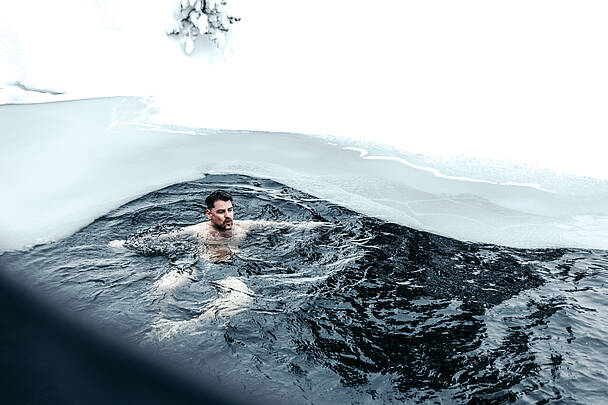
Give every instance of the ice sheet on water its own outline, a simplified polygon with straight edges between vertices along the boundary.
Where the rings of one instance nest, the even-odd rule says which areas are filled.
[[[528,185],[533,174],[522,170],[477,166],[456,166],[427,159],[420,155],[406,155],[382,146],[305,135],[246,131],[226,131],[156,125],[150,122],[151,106],[133,98],[111,98],[40,105],[14,105],[1,107],[0,119],[8,131],[0,140],[0,163],[2,188],[11,199],[4,199],[0,208],[0,245],[2,250],[15,249],[66,236],[123,203],[167,185],[203,177],[207,173],[235,173],[273,179],[335,203],[383,219],[457,239],[494,243],[520,247],[565,247],[608,248],[608,182],[540,173],[537,179],[541,184]],[[365,149],[369,155],[362,156],[354,147]],[[370,155],[384,158],[366,159]]]

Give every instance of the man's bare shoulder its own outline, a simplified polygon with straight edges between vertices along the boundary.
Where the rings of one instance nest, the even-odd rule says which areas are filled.
[[[204,222],[196,224],[188,226],[187,226],[181,229],[181,232],[188,234],[190,234],[196,236],[202,236],[208,233],[209,231],[209,223],[207,222]]]
[[[182,228],[182,231],[188,233],[193,233],[201,230],[206,223],[202,222],[204,223],[200,223],[192,225],[187,226]]]

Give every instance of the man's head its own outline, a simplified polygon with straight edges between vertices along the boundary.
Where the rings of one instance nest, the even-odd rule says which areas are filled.
[[[233,225],[233,218],[234,216],[232,204],[232,195],[228,192],[221,190],[217,190],[210,194],[205,200],[207,207],[206,214],[213,226],[222,231],[227,230],[231,230]]]

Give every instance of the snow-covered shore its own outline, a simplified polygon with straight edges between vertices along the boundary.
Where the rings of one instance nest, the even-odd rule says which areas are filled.
[[[207,173],[234,173],[275,180],[315,196],[368,215],[453,238],[522,247],[571,247],[608,249],[608,181],[561,177],[549,172],[530,172],[524,169],[491,170],[486,166],[455,165],[429,160],[421,156],[401,154],[383,146],[354,144],[350,141],[285,133],[200,130],[185,127],[159,126],[149,121],[150,107],[137,98],[112,98],[32,105],[13,105],[0,108],[0,120],[8,131],[0,139],[0,183],[5,196],[0,203],[0,251],[17,249],[65,237],[126,202],[168,185],[200,178]]]
[[[145,125],[153,125],[158,133],[143,138],[140,131],[119,131],[102,101],[52,108],[27,108],[14,117],[10,106],[1,106],[2,187],[10,196],[0,207],[2,249],[18,248],[67,235],[112,208],[155,188],[201,176],[205,171],[216,170],[270,177],[318,196],[377,217],[456,238],[526,247],[547,246],[608,247],[605,236],[608,228],[608,167],[601,141],[607,132],[608,55],[597,50],[608,47],[607,7],[601,2],[538,1],[495,4],[480,1],[407,3],[382,0],[374,3],[345,1],[228,1],[231,14],[242,18],[227,34],[223,49],[200,37],[191,56],[184,53],[179,42],[166,36],[165,29],[173,20],[176,1],[60,0],[53,2],[32,0],[28,14],[15,1],[0,4],[0,104],[35,103],[126,95],[145,96]],[[240,151],[244,145],[259,151],[259,155],[219,158],[191,154],[188,145],[202,142],[182,137],[202,133],[195,128],[221,129],[212,139],[234,133],[243,140],[232,148]],[[352,169],[322,164],[312,150],[297,168],[277,156],[299,156],[296,145],[282,144],[286,133],[310,134],[305,145],[342,145],[349,154],[341,160]],[[119,174],[132,168],[131,155],[143,162],[132,179]],[[50,126],[36,127],[29,120],[47,119],[50,111],[57,115]],[[281,144],[269,154],[255,145],[260,138],[268,145]],[[131,124],[140,107],[126,108]],[[368,195],[387,190],[385,201]],[[100,187],[89,187],[88,177],[100,181]],[[90,117],[94,121],[84,124],[80,116]],[[79,121],[62,116],[77,113]],[[173,152],[164,162],[165,149]]]

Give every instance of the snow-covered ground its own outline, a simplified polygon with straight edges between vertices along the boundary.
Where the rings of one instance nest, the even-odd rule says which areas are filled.
[[[337,0],[330,1],[230,0],[227,7],[243,20],[234,24],[225,49],[219,50],[201,40],[190,58],[182,52],[178,42],[166,37],[165,28],[171,23],[177,0],[86,0],[30,1],[26,5],[13,1],[0,4],[0,103],[117,95],[155,95],[160,111],[157,121],[202,127],[281,131],[331,135],[382,142],[412,152],[446,156],[454,154],[524,162],[576,174],[608,178],[608,169],[600,143],[608,131],[608,121],[604,119],[608,106],[608,54],[603,51],[608,45],[608,5],[601,1],[514,1],[503,3],[480,1],[403,2],[383,0],[373,2]],[[66,94],[52,97],[44,93],[25,92],[10,85],[17,82],[34,89],[45,89]]]
[[[246,131],[199,130],[186,127],[159,126],[148,119],[154,110],[137,98],[108,98],[36,105],[11,105],[0,108],[0,119],[6,130],[0,140],[0,182],[5,197],[0,202],[0,250],[21,248],[67,236],[95,219],[128,201],[167,185],[202,177],[206,173],[236,173],[275,180],[316,196],[369,215],[454,238],[523,247],[558,246],[608,249],[608,181],[570,177],[521,167],[492,167],[469,160],[460,162],[433,160],[421,155],[404,154],[385,146],[296,134]]]
[[[555,210],[549,217],[562,219],[551,223],[570,235],[565,239],[553,228],[537,228],[527,245],[608,246],[602,234],[608,223],[603,207],[608,169],[603,140],[608,132],[608,75],[608,24],[608,7],[602,1],[513,1],[506,3],[479,1],[400,2],[396,1],[265,1],[229,0],[230,13],[242,19],[233,25],[223,49],[201,39],[189,57],[165,32],[178,1],[58,0],[53,2],[34,0],[27,3],[7,2],[0,3],[0,104],[42,102],[121,95],[150,96],[147,123],[185,127],[306,133],[343,140],[347,146],[368,148],[374,142],[411,155],[426,155],[417,166],[398,153],[360,157],[389,171],[400,165],[438,179],[428,191],[440,196],[443,186],[472,183],[462,177],[502,184],[494,202],[501,208],[520,209],[519,213],[542,216],[542,209]],[[47,142],[50,149],[60,148],[62,135],[28,134],[10,125],[24,126],[3,113],[0,128],[4,148],[1,180],[4,190],[21,191],[16,161],[32,167],[31,142]],[[82,192],[83,183],[75,177],[67,177],[58,185],[31,183],[26,189],[42,188],[39,194],[14,196],[0,208],[12,227],[20,225],[8,208],[29,206],[48,192],[60,193],[71,202],[68,197]],[[117,193],[80,217],[79,225],[151,187],[189,178],[208,166],[191,164],[159,177],[132,195]],[[509,236],[509,223],[501,223],[502,233],[492,235],[488,228],[471,226],[460,232],[460,222],[448,222],[444,227],[419,222],[418,227],[457,237],[516,244],[519,233]],[[79,153],[89,150],[85,143],[103,143],[104,151],[122,156],[140,153],[136,150],[111,148],[106,143],[117,134],[102,132],[96,142],[90,134],[81,134]],[[364,209],[375,205],[348,200],[354,195],[364,196],[364,181],[358,194],[345,185],[354,180],[344,178],[331,184],[347,192],[340,203]],[[322,177],[299,182],[296,175],[281,179],[310,192],[327,193]],[[376,215],[415,226],[393,200],[393,212],[377,205]],[[92,162],[77,156],[85,172],[113,164],[111,159],[100,155]],[[25,233],[19,246],[50,238],[51,233]],[[153,151],[154,140],[148,146],[126,138],[119,147]],[[397,171],[385,173],[385,188],[395,184]],[[279,179],[281,171],[266,169],[255,173]],[[510,183],[526,184],[523,194],[506,186]],[[476,188],[477,197],[489,198],[495,193]],[[223,169],[256,168],[234,162]],[[552,205],[550,196],[557,188],[560,204]],[[594,178],[573,180],[557,172]],[[541,177],[542,169],[554,170],[554,175]],[[11,240],[19,229],[0,235]],[[441,166],[453,168],[449,175],[436,168]],[[54,165],[52,156],[44,155],[42,161]],[[454,187],[453,192],[465,193],[468,187]],[[163,148],[170,148],[171,138],[162,140]],[[399,188],[414,185],[399,179]],[[338,192],[323,196],[339,199]],[[585,202],[576,204],[580,192]],[[476,215],[470,209],[464,217]],[[417,188],[426,183],[418,179]]]

